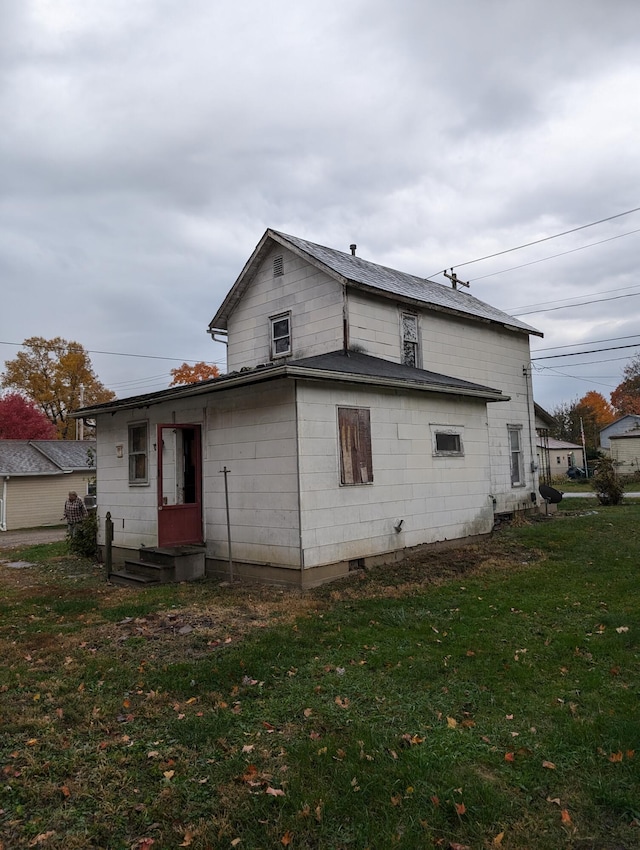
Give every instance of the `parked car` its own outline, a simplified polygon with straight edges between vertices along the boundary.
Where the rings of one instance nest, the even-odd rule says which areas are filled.
[[[575,466],[569,468],[566,473],[569,478],[573,480],[585,477],[585,470],[580,467]]]

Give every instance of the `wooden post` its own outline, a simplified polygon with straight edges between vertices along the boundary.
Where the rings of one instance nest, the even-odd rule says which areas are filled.
[[[230,518],[228,487],[228,473],[232,470],[228,469],[225,465],[222,471],[224,475],[225,498],[227,527],[228,549],[229,576],[229,580],[233,582],[233,567],[231,543]]]
[[[105,522],[105,556],[106,576],[106,580],[109,581],[112,570],[112,552],[113,530],[113,523],[110,512],[107,512]]]

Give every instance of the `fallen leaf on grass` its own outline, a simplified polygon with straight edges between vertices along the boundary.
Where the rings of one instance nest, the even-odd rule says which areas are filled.
[[[457,721],[452,717],[447,717],[447,724],[448,728],[452,728],[452,729],[457,727]]]
[[[455,842],[450,842],[449,846],[450,850],[471,850],[471,848],[467,845],[463,845],[459,843]]]
[[[70,789],[65,785],[63,785],[60,789],[60,790],[62,794],[65,798],[69,798],[71,795]]]
[[[625,626],[621,626],[616,628],[616,632],[620,634],[621,633],[625,633],[629,631],[629,627]]]
[[[281,840],[281,844],[284,846],[288,846],[292,841],[293,837],[291,832],[287,831],[282,837]]]
[[[231,846],[234,847],[238,846],[240,844],[242,839],[238,837],[238,838],[233,839],[231,842]]]
[[[391,804],[396,807],[402,804],[402,798],[401,794],[396,794],[391,797]]]
[[[622,762],[623,758],[623,754],[621,751],[617,751],[619,752],[613,753],[608,757],[609,761],[613,763],[618,762]]]
[[[281,789],[272,788],[270,785],[266,790],[265,793],[268,795],[279,797],[280,796],[285,796],[285,792]]]
[[[466,813],[466,807],[464,803],[455,803],[454,806],[455,804],[456,813],[461,816],[462,815]]]
[[[562,823],[568,825],[572,824],[572,820],[568,810],[564,809],[561,812],[561,819]]]
[[[194,835],[190,830],[186,830],[183,841],[179,846],[182,847],[186,847],[191,845],[193,841]]]
[[[336,705],[337,705],[341,708],[345,709],[350,706],[350,702],[349,698],[337,696],[334,701]]]
[[[495,836],[492,842],[493,846],[498,847],[500,847],[502,843],[505,834],[504,831],[499,833],[499,834]]]
[[[168,770],[163,772],[163,775],[165,779],[169,780],[175,775],[175,771],[173,770]]]
[[[505,752],[504,760],[508,762],[514,762],[515,760],[515,754],[512,752],[507,752],[506,754]]]
[[[51,830],[50,831],[43,833],[38,834],[29,844],[30,847],[34,847],[45,842],[50,838],[55,835],[55,831]]]
[[[401,741],[408,746],[414,746],[423,743],[424,738],[417,735],[418,734],[410,735],[408,732],[402,735]]]
[[[553,769],[556,769],[556,765],[554,763],[545,760],[542,763],[543,768],[555,770]]]

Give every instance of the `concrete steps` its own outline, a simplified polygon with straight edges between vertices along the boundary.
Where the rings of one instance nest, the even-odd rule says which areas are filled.
[[[109,579],[115,584],[137,587],[159,584],[189,581],[204,577],[205,573],[205,546],[180,546],[167,548],[153,547],[141,547],[138,553],[138,558],[125,560],[124,569],[112,571]]]

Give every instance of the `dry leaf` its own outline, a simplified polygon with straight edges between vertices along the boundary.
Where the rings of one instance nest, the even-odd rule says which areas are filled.
[[[175,774],[175,770],[166,770],[168,771],[164,771],[163,776],[168,780],[172,778]]]
[[[71,794],[70,790],[67,785],[63,785],[60,789],[61,792],[65,798],[69,798]]]
[[[620,634],[621,633],[625,633],[629,631],[629,627],[625,626],[621,626],[616,628],[616,632]]]
[[[504,831],[494,837],[492,844],[496,847],[500,847],[505,834]]]
[[[512,752],[507,752],[506,754],[505,752],[504,760],[508,762],[514,762],[515,758],[515,754]]]
[[[466,812],[466,808],[464,803],[455,803],[455,808],[458,815],[464,815]]]
[[[622,762],[623,758],[623,753],[620,751],[616,752],[618,753],[613,753],[608,757],[610,762],[614,763],[617,762]]]
[[[563,824],[571,825],[572,821],[569,812],[565,809],[564,808],[561,812],[561,819]]]
[[[284,846],[288,846],[291,842],[293,837],[291,832],[287,831],[282,837],[281,840],[281,844]]]
[[[552,770],[556,769],[556,765],[554,763],[545,760],[542,763],[543,768],[552,769]]]
[[[190,830],[186,830],[183,841],[179,846],[184,847],[190,846],[192,843],[194,838],[193,834]]]
[[[400,794],[396,794],[391,797],[391,802],[393,806],[399,806],[402,802],[402,797]]]
[[[232,847],[234,847],[238,846],[241,842],[242,839],[238,837],[234,839],[230,842]]]
[[[270,786],[266,789],[265,793],[268,795],[275,796],[285,796],[285,792],[281,789],[276,789]]]
[[[335,704],[344,709],[348,708],[350,704],[350,702],[348,698],[339,696],[335,698]]]
[[[313,713],[312,709],[310,708],[306,708],[303,712],[304,717],[309,718]]]
[[[457,722],[454,718],[450,717],[447,717],[447,726],[450,728],[456,728],[457,726]]]
[[[54,835],[55,835],[55,831],[51,830],[47,832],[38,834],[30,843],[29,846],[32,847],[39,845],[46,841]]]

